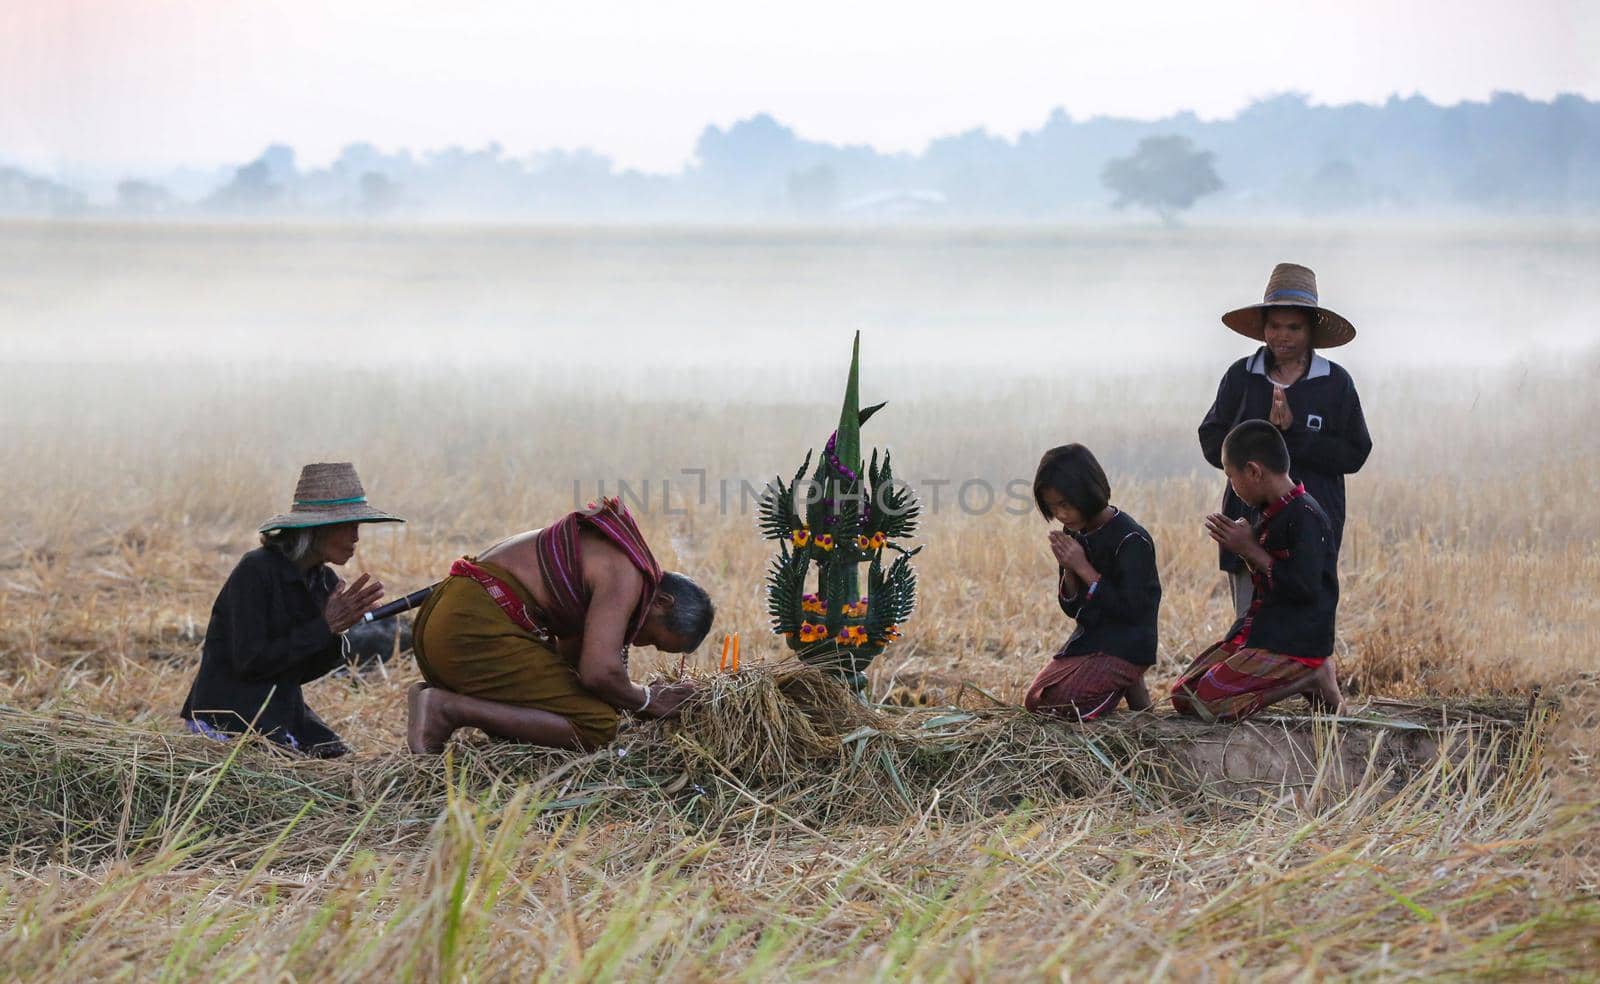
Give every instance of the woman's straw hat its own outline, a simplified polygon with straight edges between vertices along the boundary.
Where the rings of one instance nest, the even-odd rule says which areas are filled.
[[[1258,341],[1264,341],[1264,309],[1271,307],[1304,307],[1316,312],[1312,318],[1312,346],[1319,349],[1335,347],[1348,343],[1356,336],[1356,330],[1348,320],[1330,310],[1319,306],[1315,273],[1307,267],[1290,263],[1280,263],[1273,269],[1265,290],[1263,303],[1240,308],[1224,314],[1220,320],[1235,332]]]
[[[306,465],[301,472],[290,511],[273,517],[259,527],[260,532],[282,529],[306,528],[353,522],[404,522],[402,518],[379,511],[368,505],[364,489],[352,464],[342,463],[317,463]]]

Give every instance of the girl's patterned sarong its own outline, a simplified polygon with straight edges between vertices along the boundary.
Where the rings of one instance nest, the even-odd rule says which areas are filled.
[[[1220,643],[1203,652],[1174,684],[1171,693],[1172,704],[1179,713],[1209,721],[1237,721],[1256,714],[1266,706],[1264,700],[1266,693],[1303,680],[1318,671],[1324,661],[1300,658],[1253,648],[1234,648],[1225,643]]]
[[[1030,711],[1055,714],[1073,720],[1091,720],[1115,710],[1127,690],[1141,680],[1147,668],[1101,652],[1093,652],[1077,655],[1056,657],[1039,672],[1029,687],[1024,700],[1025,707]]]

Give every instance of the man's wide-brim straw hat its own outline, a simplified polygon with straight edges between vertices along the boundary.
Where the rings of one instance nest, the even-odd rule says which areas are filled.
[[[1237,309],[1224,314],[1220,320],[1235,332],[1258,341],[1264,341],[1264,311],[1272,307],[1301,307],[1312,311],[1312,344],[1314,348],[1330,348],[1346,344],[1356,336],[1356,330],[1348,320],[1319,304],[1315,272],[1307,267],[1290,263],[1280,263],[1273,270],[1267,284],[1262,303]]]
[[[365,491],[352,464],[342,463],[317,463],[306,465],[301,472],[290,511],[273,517],[259,527],[260,532],[284,529],[298,529],[346,523],[404,522],[402,518],[377,510],[368,504]]]

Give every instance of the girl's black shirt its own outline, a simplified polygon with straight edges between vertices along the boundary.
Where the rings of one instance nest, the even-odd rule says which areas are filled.
[[[1058,568],[1058,601],[1063,611],[1078,622],[1075,631],[1056,656],[1060,658],[1093,653],[1105,653],[1143,667],[1156,663],[1157,627],[1161,590],[1153,541],[1146,530],[1120,509],[1104,526],[1085,534],[1072,534],[1084,550],[1088,562],[1101,576],[1094,588],[1068,595],[1070,581],[1064,568]]]

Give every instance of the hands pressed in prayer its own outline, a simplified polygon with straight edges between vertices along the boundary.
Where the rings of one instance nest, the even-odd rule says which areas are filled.
[[[1081,546],[1073,537],[1061,530],[1050,530],[1049,535],[1049,541],[1052,553],[1060,566],[1070,571],[1075,571],[1077,565],[1085,560]]]
[[[1083,584],[1093,583],[1100,575],[1089,563],[1081,545],[1074,537],[1061,530],[1052,530],[1049,535],[1052,552],[1059,565],[1072,574]]]
[[[1255,568],[1270,566],[1270,558],[1258,543],[1249,523],[1242,518],[1233,520],[1219,513],[1213,513],[1205,518],[1206,530],[1212,539],[1224,549],[1235,554]]]
[[[364,573],[353,583],[348,584],[341,579],[329,598],[324,608],[323,617],[333,634],[341,634],[353,626],[367,612],[375,608],[383,596],[384,586]]]
[[[1292,426],[1293,420],[1292,412],[1287,402],[1286,391],[1282,386],[1274,385],[1271,408],[1267,420],[1281,431],[1286,431]]]

